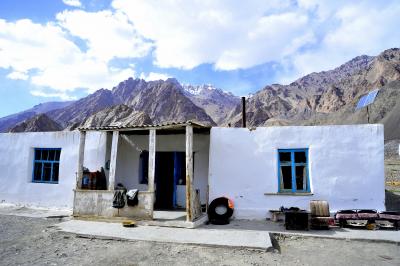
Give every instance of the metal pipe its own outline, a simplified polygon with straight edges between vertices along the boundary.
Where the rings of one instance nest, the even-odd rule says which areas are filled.
[[[242,127],[245,128],[246,126],[246,98],[244,97],[242,97]]]

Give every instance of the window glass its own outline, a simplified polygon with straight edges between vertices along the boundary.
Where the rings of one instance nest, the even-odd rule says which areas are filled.
[[[279,155],[279,157],[281,164],[284,163],[291,162],[291,153],[289,152],[280,152]]]
[[[39,181],[41,180],[42,172],[42,163],[34,163],[34,181]]]
[[[60,151],[59,149],[55,151],[55,161],[59,161],[60,160],[60,156],[61,150]]]
[[[49,150],[48,153],[48,160],[50,161],[54,161],[55,159],[55,150]]]
[[[52,167],[51,163],[44,163],[43,168],[43,176],[42,180],[45,181],[49,181],[47,182],[51,181],[51,171]]]
[[[281,179],[282,184],[282,188],[285,189],[292,189],[292,173],[291,166],[281,166],[281,173],[282,181]]]
[[[43,149],[42,152],[42,160],[48,160],[48,150],[47,149]]]
[[[294,153],[295,157],[295,163],[306,163],[307,159],[306,161],[306,152],[302,151],[300,152],[296,152]]]
[[[306,186],[305,188],[306,182],[306,167],[304,166],[296,166],[296,190],[306,190]]]
[[[41,150],[37,150],[36,148],[35,153],[35,160],[41,160]]]
[[[53,180],[54,182],[58,182],[59,176],[59,163],[54,163],[53,166]]]

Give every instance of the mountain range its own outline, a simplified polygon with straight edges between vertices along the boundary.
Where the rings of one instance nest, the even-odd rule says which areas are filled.
[[[400,109],[400,51],[397,47],[383,51],[379,56],[359,56],[332,70],[309,74],[287,85],[274,84],[266,86],[246,99],[246,113],[249,126],[343,124],[368,123],[383,123],[385,127],[385,139],[400,139],[399,113]],[[142,124],[192,120],[214,126],[241,126],[241,105],[239,97],[210,85],[199,85],[181,84],[175,79],[148,81],[129,78],[111,89],[101,89],[77,101],[43,103],[23,112],[0,118],[0,132],[12,131],[22,123],[40,121],[45,119],[34,119],[41,114],[46,114],[50,127],[40,126],[19,127],[21,131],[42,130],[54,130],[54,125],[49,120],[65,130],[70,130],[82,126],[96,126],[114,123]],[[374,89],[380,89],[376,101],[367,108],[355,111],[355,107],[360,97]]]
[[[292,125],[348,124],[373,123],[381,123],[385,125],[385,139],[400,139],[400,133],[399,114],[400,108],[400,49],[395,48],[384,51],[376,57],[366,56],[359,56],[333,70],[309,74],[288,85],[282,85],[276,84],[267,86],[247,100],[247,118],[249,126]],[[380,89],[376,99],[368,108],[354,110],[357,103],[362,96],[375,89]],[[241,124],[241,109],[238,105],[228,117],[227,122],[236,127]]]

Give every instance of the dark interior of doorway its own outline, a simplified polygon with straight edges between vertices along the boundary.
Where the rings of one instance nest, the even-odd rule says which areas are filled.
[[[155,169],[155,173],[156,199],[154,207],[157,210],[165,210],[178,209],[177,202],[177,185],[185,185],[186,178],[185,159],[185,152],[157,152],[156,155]]]

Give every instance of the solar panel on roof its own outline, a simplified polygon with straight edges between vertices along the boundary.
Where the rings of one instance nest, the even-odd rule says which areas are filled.
[[[356,110],[360,109],[368,105],[373,103],[379,91],[379,89],[375,89],[377,90],[372,91],[360,98],[360,99],[356,107]]]
[[[364,96],[360,98],[360,99],[356,107],[356,109],[360,109],[364,107],[366,105],[364,105],[366,98],[367,100],[368,95],[368,94]]]

